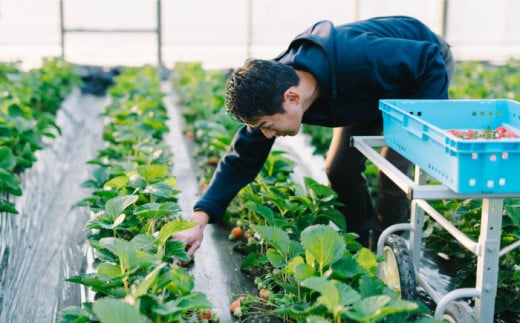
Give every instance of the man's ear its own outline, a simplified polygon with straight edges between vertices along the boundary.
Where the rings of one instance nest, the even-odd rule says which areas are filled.
[[[284,93],[284,101],[295,104],[298,104],[300,99],[300,97],[298,93],[292,88],[288,88]]]

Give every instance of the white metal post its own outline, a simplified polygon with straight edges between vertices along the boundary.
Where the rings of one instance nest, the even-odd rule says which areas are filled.
[[[499,260],[502,223],[503,198],[484,198],[482,206],[481,225],[480,237],[478,242],[479,250],[477,254],[476,288],[481,291],[481,297],[476,299],[475,308],[476,317],[478,322],[493,322],[494,318],[494,312],[495,300],[497,292],[497,286],[499,267]]]
[[[424,210],[418,206],[416,202],[412,199],[411,206],[411,214],[410,223],[412,224],[412,228],[410,234],[410,252],[416,276],[419,275],[420,270],[420,266],[422,245],[422,232],[424,224]],[[418,166],[415,166],[414,182],[419,185],[425,184],[427,179],[427,174],[423,172]]]
[[[247,2],[246,15],[246,59],[252,56],[252,50],[253,28],[253,0],[248,0]]]

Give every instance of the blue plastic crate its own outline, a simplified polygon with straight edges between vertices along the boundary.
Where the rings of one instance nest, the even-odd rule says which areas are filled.
[[[501,125],[520,136],[520,103],[512,100],[380,100],[379,107],[383,115],[385,143],[455,192],[462,193],[520,193],[520,171],[516,168],[520,166],[520,138],[486,139],[462,139],[451,134],[448,130],[476,130],[495,129]]]

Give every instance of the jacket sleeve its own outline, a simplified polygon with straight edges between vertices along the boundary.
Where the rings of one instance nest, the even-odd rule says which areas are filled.
[[[209,184],[208,188],[203,195],[200,200],[195,203],[194,210],[202,210],[210,215],[210,222],[215,222],[220,221],[224,217],[225,211],[231,201],[242,188],[254,180],[260,171],[268,156],[275,139],[268,139],[258,130],[244,125],[238,130],[233,139],[227,154],[221,159]]]
[[[407,94],[410,98],[431,99],[447,99],[449,82],[445,64],[440,50],[440,46],[435,42],[393,38],[381,38],[368,36],[366,50],[366,54],[372,67],[373,79],[382,92],[390,96],[401,97]]]

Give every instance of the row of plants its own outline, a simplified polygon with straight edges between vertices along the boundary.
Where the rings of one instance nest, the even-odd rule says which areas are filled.
[[[166,123],[168,116],[156,69],[150,66],[124,68],[109,91],[111,102],[101,115],[105,121],[103,136],[106,145],[89,164],[96,165],[92,177],[82,185],[91,189],[92,194],[78,202],[75,206],[88,208],[92,216],[84,228],[88,231],[88,243],[94,255],[93,271],[70,277],[66,281],[81,284],[95,294],[80,306],[67,307],[60,311],[60,322],[102,322],[106,323],[133,322],[195,322],[206,321],[213,316],[210,303],[205,294],[194,291],[194,279],[186,269],[177,265],[177,261],[189,261],[184,244],[171,238],[174,233],[191,227],[194,223],[182,220],[181,211],[177,201],[176,178],[171,175],[172,163],[172,152],[163,139],[169,129]]]
[[[59,58],[44,58],[41,66],[27,71],[20,69],[21,62],[14,62],[0,63],[0,212],[16,214],[18,213],[12,199],[23,194],[20,181],[20,175],[36,161],[36,151],[44,148],[45,142],[44,138],[54,138],[61,134],[61,128],[55,123],[58,111],[64,99],[71,93],[74,88],[81,84],[81,79],[72,64]]]
[[[429,312],[424,305],[416,301],[402,300],[398,292],[389,289],[376,275],[377,260],[374,253],[358,244],[356,235],[348,232],[348,227],[342,215],[336,208],[339,204],[334,191],[310,178],[304,178],[304,185],[298,184],[292,179],[294,164],[283,151],[271,151],[260,173],[253,182],[240,191],[226,211],[225,223],[230,229],[229,238],[234,241],[235,250],[244,254],[241,270],[255,281],[259,293],[254,295],[237,295],[231,302],[230,310],[243,320],[265,317],[291,322],[340,322],[344,321],[375,322],[384,318],[388,322],[401,322],[415,319],[422,322],[435,321],[421,315]],[[194,157],[200,167],[199,178],[202,190],[210,179],[219,159],[227,150],[232,137],[240,125],[226,114],[224,103],[224,91],[227,71],[205,71],[200,63],[176,63],[172,81],[186,121],[185,135],[195,143]],[[330,221],[337,227],[329,226]]]

